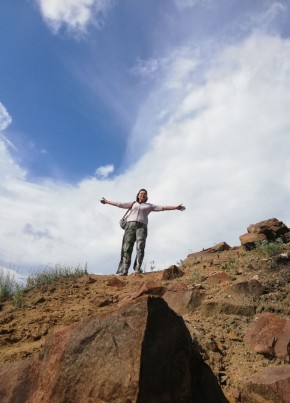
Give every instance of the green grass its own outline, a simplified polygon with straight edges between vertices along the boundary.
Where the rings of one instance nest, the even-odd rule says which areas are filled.
[[[87,264],[84,268],[80,266],[74,267],[63,266],[59,265],[55,265],[54,267],[49,267],[46,269],[28,277],[27,280],[26,285],[24,286],[17,283],[13,274],[3,268],[0,267],[0,301],[7,300],[11,300],[14,305],[19,308],[25,308],[25,300],[24,296],[26,291],[29,289],[45,285],[54,284],[60,281],[60,280],[76,278],[80,277],[87,273]]]
[[[77,278],[82,276],[87,273],[87,265],[83,269],[80,265],[76,267],[64,266],[58,265],[53,266],[55,267],[49,267],[46,269],[33,275],[28,277],[27,282],[27,288],[31,288],[40,286],[45,285],[55,284],[61,280],[70,278]]]

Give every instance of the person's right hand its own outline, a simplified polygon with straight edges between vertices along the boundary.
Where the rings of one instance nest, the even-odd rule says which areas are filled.
[[[102,199],[99,201],[103,204],[106,204],[107,202],[105,198],[103,196]]]

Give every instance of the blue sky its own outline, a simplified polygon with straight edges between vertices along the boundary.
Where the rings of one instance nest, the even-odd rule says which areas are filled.
[[[0,217],[2,232],[0,236],[0,263],[4,268],[12,264],[24,272],[49,264],[88,264],[90,272],[113,273],[117,266],[122,233],[117,224],[122,210],[98,204],[98,199],[103,196],[113,200],[131,201],[140,187],[147,187],[151,202],[162,205],[184,203],[187,208],[186,212],[165,212],[151,216],[145,263],[148,267],[152,260],[160,268],[184,258],[188,253],[224,240],[233,245],[239,244],[239,237],[251,223],[276,216],[289,225],[289,174],[290,42],[289,5],[287,1],[218,0],[68,0],[64,2],[53,0],[2,0],[0,7],[0,179]]]

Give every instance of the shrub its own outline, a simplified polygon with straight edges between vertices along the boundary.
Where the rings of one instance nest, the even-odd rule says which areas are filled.
[[[278,254],[282,252],[283,248],[283,242],[281,238],[277,238],[277,240],[273,242],[263,241],[260,242],[256,244],[256,247],[259,252],[264,256],[273,256]]]
[[[198,283],[202,283],[203,278],[202,277],[201,272],[199,268],[195,268],[192,273],[191,280],[192,283],[194,284]]]

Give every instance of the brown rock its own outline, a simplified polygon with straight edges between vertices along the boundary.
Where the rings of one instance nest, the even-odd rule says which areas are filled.
[[[114,287],[121,288],[127,285],[126,284],[126,283],[118,278],[119,277],[113,276],[115,277],[110,277],[107,282],[107,285],[111,287]]]
[[[165,287],[161,284],[159,282],[153,281],[143,283],[140,288],[136,293],[132,294],[132,299],[135,299],[139,297],[144,295],[148,295],[159,296],[159,297],[163,296],[166,291],[166,287]]]
[[[204,297],[204,293],[199,290],[190,290],[186,291],[168,291],[164,294],[163,298],[167,303],[171,309],[173,309],[177,314],[184,315],[189,312],[200,306],[201,302]]]
[[[186,291],[188,290],[188,286],[185,283],[180,281],[181,282],[177,282],[171,285],[168,289],[170,291],[176,292],[179,291]]]
[[[242,245],[244,246],[246,250],[253,250],[256,246],[255,242],[263,241],[265,240],[269,242],[274,241],[278,238],[282,238],[283,242],[288,242],[290,238],[289,231],[288,227],[281,221],[280,221],[275,218],[262,221],[255,224],[251,224],[247,229],[248,233],[240,236],[240,240]]]
[[[0,365],[0,395],[2,403],[40,402],[44,403],[61,402],[79,403],[108,402],[177,402],[220,403],[227,402],[212,372],[193,348],[191,338],[182,319],[173,312],[161,298],[144,297],[129,306],[98,318],[90,318],[66,328],[50,337],[41,353],[23,361]]]
[[[278,316],[270,313],[265,313],[260,316],[252,323],[244,337],[244,341],[252,350],[265,356],[285,358],[287,355],[287,345],[290,339],[290,320]]]
[[[284,243],[290,243],[290,231],[286,233],[280,238],[282,238]]]
[[[256,298],[260,296],[264,293],[265,289],[266,288],[260,284],[257,280],[253,279],[253,280],[239,282],[232,285],[228,288],[227,288],[226,292],[241,295],[243,295],[247,297],[252,297]]]
[[[225,242],[221,242],[209,248],[204,250],[204,252],[209,253],[216,253],[224,251],[227,251],[231,249],[231,247]]]
[[[255,224],[251,224],[247,229],[248,233],[263,234],[265,235],[268,241],[272,241],[280,237],[289,232],[289,230],[287,226],[281,221],[280,221],[275,218],[274,218],[262,221]]]
[[[234,315],[243,316],[251,316],[255,315],[255,307],[251,305],[237,305],[225,302],[221,302],[209,301],[211,302],[206,301],[208,302],[203,302],[201,305],[201,313],[205,316],[210,316],[218,314]]]
[[[170,280],[181,277],[184,275],[183,269],[182,271],[178,266],[174,265],[171,266],[163,271],[162,276],[162,280]]]
[[[245,403],[250,402],[256,403],[265,402],[286,403],[290,401],[290,366],[282,366],[277,368],[267,367],[264,371],[257,375],[252,376],[248,379],[241,392],[241,399],[240,401]]]
[[[86,281],[88,284],[92,284],[96,282],[97,282],[97,280],[91,276],[88,276]]]
[[[267,239],[266,235],[257,233],[248,233],[241,235],[239,238],[241,243],[245,248],[247,250],[251,250],[255,248],[256,248],[256,244],[257,242],[266,241]]]

